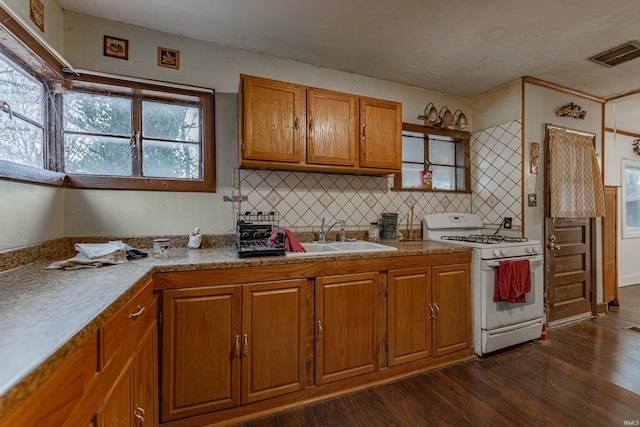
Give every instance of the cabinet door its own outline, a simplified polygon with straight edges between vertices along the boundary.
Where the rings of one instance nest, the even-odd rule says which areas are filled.
[[[316,278],[316,332],[315,375],[316,383],[321,384],[374,371],[377,369],[377,336],[378,290],[379,282],[378,273],[365,273]]]
[[[303,142],[305,138],[305,88],[296,85],[264,79],[245,77],[243,81],[242,107],[243,111],[243,128],[241,145],[242,159],[272,162],[278,162],[299,163],[303,158]]]
[[[416,269],[388,271],[388,365],[393,366],[430,357],[432,352],[432,337],[429,305],[431,301],[431,269],[427,267]]]
[[[307,309],[306,305],[307,295],[307,279],[297,279],[264,283],[243,285],[242,318],[242,403],[244,404],[300,390],[305,387],[306,359],[306,333]]]
[[[375,168],[392,170],[397,172],[401,172],[402,128],[402,117],[401,104],[389,101],[361,98],[360,103],[360,166],[364,168]]]
[[[312,164],[351,166],[356,166],[356,148],[358,129],[358,115],[357,98],[353,95],[317,89],[309,89],[307,93],[307,163]]]
[[[241,286],[217,286],[211,287],[171,290],[163,292],[162,359],[162,397],[161,406],[162,422],[239,405],[240,401],[240,348],[240,320]]]
[[[436,319],[434,323],[434,355],[438,356],[471,347],[471,344],[470,264],[458,264],[433,267],[433,304],[436,310]]]
[[[139,344],[137,352],[134,360],[133,371],[133,388],[134,386],[133,399],[134,423],[135,427],[150,427],[158,425],[157,413],[158,411],[157,376],[157,326],[155,321],[150,328],[149,328]]]
[[[133,411],[131,399],[133,383],[132,382],[132,370],[129,366],[124,372],[117,382],[102,409],[98,414],[98,427],[133,427]]]

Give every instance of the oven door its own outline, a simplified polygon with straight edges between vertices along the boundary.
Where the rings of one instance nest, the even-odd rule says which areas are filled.
[[[495,284],[495,272],[499,265],[499,260],[481,260],[482,329],[489,330],[519,323],[534,319],[543,317],[543,257],[539,255],[529,257],[505,258],[500,260],[517,260],[526,259],[530,260],[531,284],[531,291],[525,295],[527,301],[523,303],[510,303],[505,301],[493,302]]]

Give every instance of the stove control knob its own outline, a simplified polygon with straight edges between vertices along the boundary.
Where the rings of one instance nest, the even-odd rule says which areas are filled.
[[[500,250],[500,254],[502,257],[506,257],[507,256],[507,252],[504,250]]]
[[[526,247],[525,250],[527,254],[533,254],[534,252],[534,248],[532,247]]]
[[[501,255],[500,250],[496,249],[493,250],[493,255],[496,257],[500,257]]]
[[[247,232],[243,232],[241,235],[241,240],[247,240],[249,237],[249,233]]]
[[[540,248],[536,246],[532,247],[531,246],[531,250],[533,254],[535,254],[539,253]]]
[[[253,238],[255,239],[259,239],[261,236],[262,235],[258,232],[256,232],[253,234]]]

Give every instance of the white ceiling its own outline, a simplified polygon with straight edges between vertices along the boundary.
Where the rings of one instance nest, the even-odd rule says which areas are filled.
[[[56,0],[63,9],[299,61],[461,96],[472,97],[521,76],[531,76],[594,95],[607,98],[640,89],[640,59],[611,68],[592,63],[586,58],[628,41],[640,39],[640,0],[440,0],[227,0]]]

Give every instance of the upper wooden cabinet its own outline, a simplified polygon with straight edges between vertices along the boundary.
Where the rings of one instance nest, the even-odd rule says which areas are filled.
[[[356,150],[358,134],[358,120],[357,97],[347,94],[317,89],[308,89],[307,94],[308,128],[307,139],[307,163],[322,165],[339,165],[353,167],[357,165],[357,155]]]
[[[401,167],[402,133],[402,116],[401,107],[395,102],[363,98],[360,101],[360,164],[361,168],[386,169],[399,171]]]
[[[243,139],[241,143],[241,155],[243,159],[276,162],[299,163],[303,158],[303,141],[305,137],[305,89],[297,85],[263,79],[243,79],[241,121]]]
[[[241,75],[239,95],[240,167],[283,170],[291,170],[382,175],[400,172],[401,168],[402,126],[401,103],[361,97],[354,95],[249,76]]]

